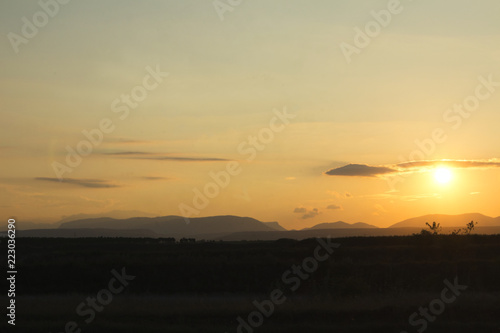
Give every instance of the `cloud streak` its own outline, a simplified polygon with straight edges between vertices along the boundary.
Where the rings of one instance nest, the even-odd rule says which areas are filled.
[[[36,177],[35,180],[40,181],[44,181],[58,183],[65,183],[67,184],[90,188],[110,188],[121,187],[118,185],[112,184],[104,180],[98,179],[84,179],[64,178],[62,181],[57,178],[45,177]]]
[[[143,176],[145,177],[141,177],[141,179],[146,180],[152,181],[163,180],[169,180],[170,178],[163,177],[149,176]]]
[[[120,152],[109,152],[101,153],[104,155],[120,157],[130,159],[152,160],[163,161],[169,161],[192,162],[209,162],[232,161],[228,159],[209,157],[200,157],[172,156],[164,154],[159,153],[155,153],[136,151],[124,151]]]

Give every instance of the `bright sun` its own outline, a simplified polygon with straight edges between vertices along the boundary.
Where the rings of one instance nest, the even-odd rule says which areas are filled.
[[[441,167],[437,169],[436,170],[434,174],[435,179],[438,183],[443,184],[449,183],[452,179],[452,173],[450,169],[442,167]]]

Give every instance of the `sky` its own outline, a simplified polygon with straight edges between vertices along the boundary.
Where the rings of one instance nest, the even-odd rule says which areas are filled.
[[[0,218],[36,221],[55,221],[64,216],[82,213],[97,214],[115,210],[139,210],[155,216],[180,215],[191,217],[222,215],[250,216],[263,221],[277,221],[285,227],[297,229],[340,220],[351,223],[360,221],[384,227],[407,218],[428,214],[456,214],[476,212],[499,217],[500,142],[497,135],[500,118],[500,2],[494,0],[308,1],[302,0],[66,1],[4,1],[0,2],[0,111],[1,115]]]

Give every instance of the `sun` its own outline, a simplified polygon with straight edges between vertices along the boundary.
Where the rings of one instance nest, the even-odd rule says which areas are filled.
[[[434,177],[437,182],[441,184],[446,184],[450,182],[452,180],[453,176],[451,170],[447,168],[443,167],[438,167],[440,168],[437,168],[434,174]]]

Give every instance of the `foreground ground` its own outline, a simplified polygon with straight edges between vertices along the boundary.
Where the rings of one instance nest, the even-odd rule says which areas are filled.
[[[312,239],[301,241],[285,240],[262,242],[171,243],[164,239],[19,239],[17,245],[16,326],[7,329],[14,332],[102,332],[382,332],[500,332],[500,235],[486,236],[427,236],[344,238],[331,241]],[[5,319],[0,325],[1,332],[7,326]]]

